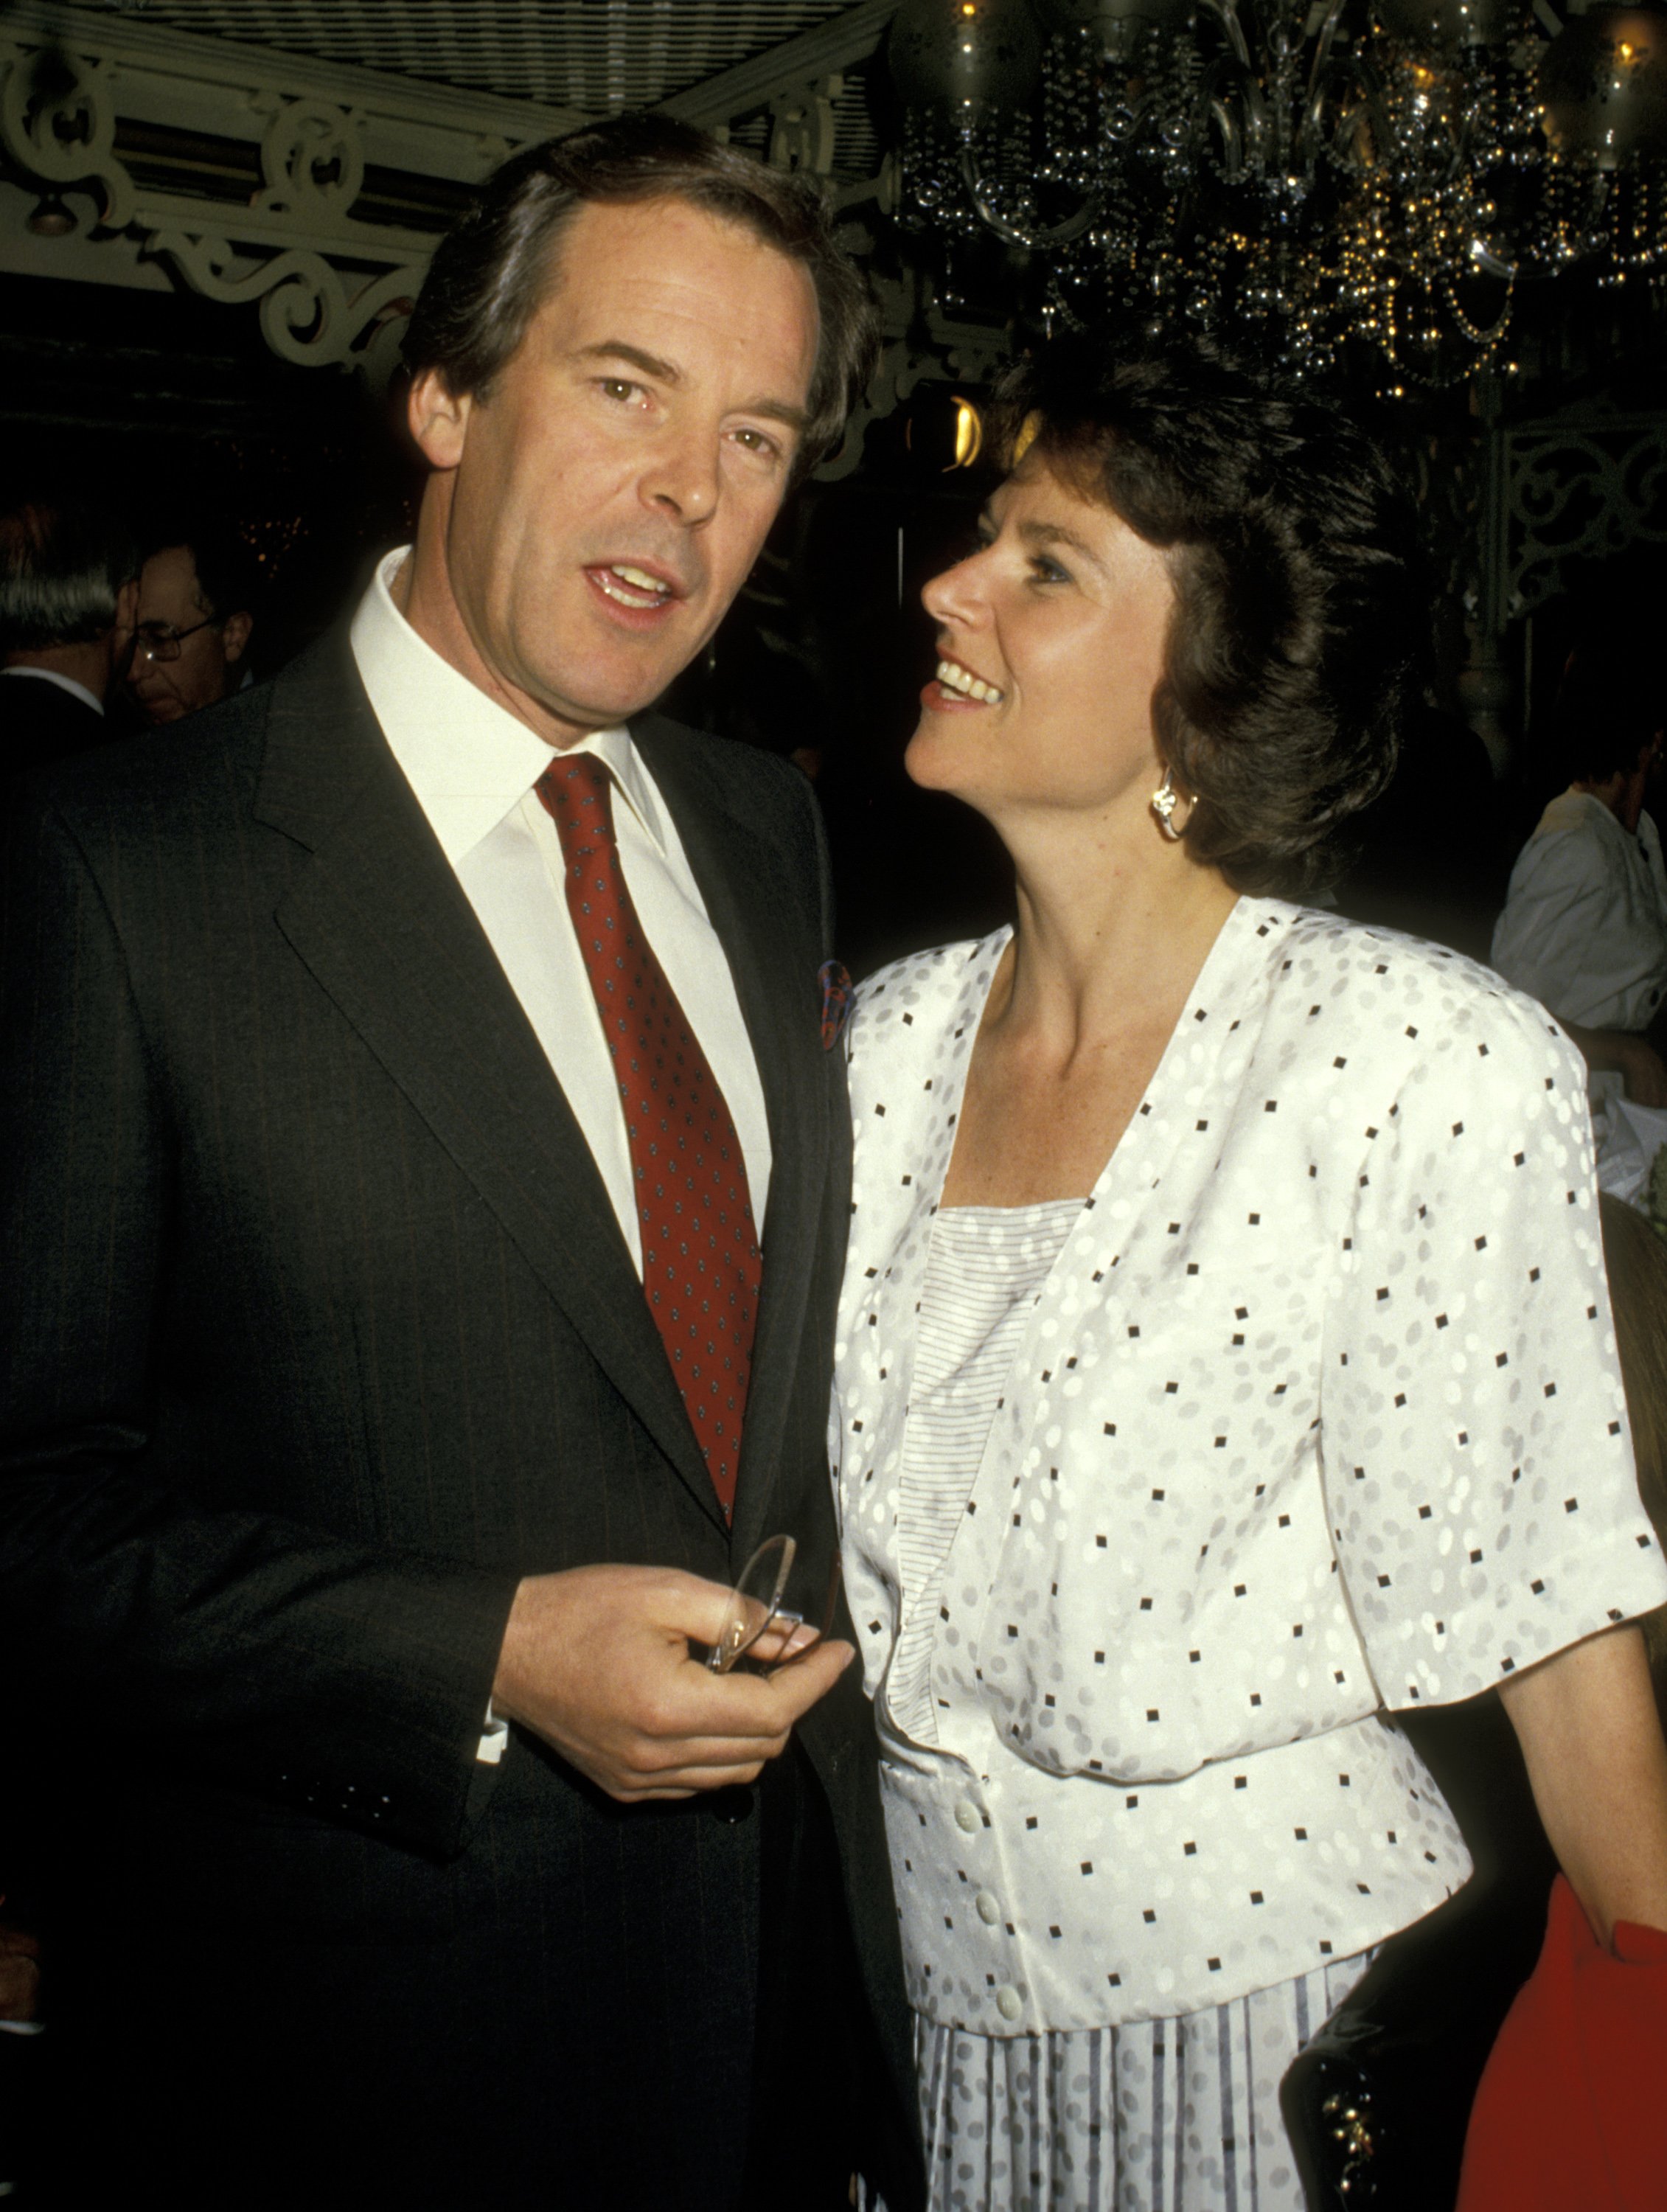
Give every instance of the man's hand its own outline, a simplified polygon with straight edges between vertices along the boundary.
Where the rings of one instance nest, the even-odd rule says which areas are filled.
[[[689,1644],[715,1643],[730,1594],[724,1586],[672,1569],[599,1565],[522,1580],[513,1604],[492,1692],[493,1710],[534,1730],[608,1795],[624,1802],[674,1798],[750,1782],[785,1748],[794,1723],[830,1689],[855,1653],[848,1643],[818,1644],[807,1630],[760,1641],[753,1656],[794,1662],[768,1677],[741,1671],[719,1675],[690,1656]]]

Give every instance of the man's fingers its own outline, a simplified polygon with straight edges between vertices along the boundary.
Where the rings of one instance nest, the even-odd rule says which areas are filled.
[[[755,1781],[762,1771],[762,1762],[755,1761],[728,1767],[702,1767],[672,1770],[648,1782],[622,1777],[619,1789],[613,1792],[622,1802],[633,1802],[663,1798],[685,1799],[736,1786],[745,1786]]]
[[[795,1626],[768,1629],[749,1647],[745,1655],[750,1661],[770,1665],[782,1663],[802,1656],[818,1638],[821,1632],[812,1624],[801,1622]]]
[[[667,1569],[660,1576],[655,1606],[656,1625],[666,1632],[709,1647],[719,1640],[733,1594],[729,1587],[677,1570]]]
[[[824,1643],[763,1679],[762,1686],[772,1694],[779,1727],[789,1729],[806,1711],[830,1690],[856,1654],[852,1644],[837,1640]]]
[[[668,1772],[700,1773],[749,1764],[755,1769],[783,1752],[788,1740],[788,1730],[783,1727],[770,1735],[703,1738],[642,1739],[625,1756],[621,1767],[643,1778],[660,1782]]]

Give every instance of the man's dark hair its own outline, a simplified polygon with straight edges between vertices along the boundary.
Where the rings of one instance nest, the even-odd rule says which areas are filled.
[[[162,518],[147,534],[144,544],[145,557],[179,546],[192,555],[199,598],[208,613],[219,621],[234,613],[256,611],[261,581],[257,557],[234,523],[218,514],[199,512],[172,514]]]
[[[676,199],[740,227],[808,270],[819,307],[820,337],[799,470],[801,473],[836,444],[847,416],[871,374],[877,346],[877,322],[861,275],[835,241],[824,194],[808,177],[772,168],[693,126],[658,115],[618,118],[526,149],[498,169],[476,206],[440,243],[407,327],[403,357],[413,374],[435,370],[453,393],[487,396],[556,281],[561,238],[581,205]]]
[[[1387,786],[1397,757],[1400,721],[1421,623],[1427,624],[1411,504],[1369,438],[1330,406],[1308,397],[1275,393],[1222,363],[1180,353],[1119,360],[1089,340],[1060,340],[1010,373],[998,393],[998,440],[1010,454],[1031,437],[1037,453],[1077,495],[1109,507],[1143,540],[1166,551],[1176,597],[1153,714],[1159,751],[1194,805],[1183,833],[1189,850],[1239,890],[1302,896],[1327,884],[1348,860],[1352,818]]]
[[[23,501],[0,514],[0,653],[33,651],[98,641],[110,630],[115,620],[119,592],[137,574],[140,565],[136,544],[118,520],[82,500],[50,498]]]
[[[1566,666],[1551,713],[1548,750],[1552,775],[1558,791],[1574,782],[1605,784],[1615,775],[1633,775],[1641,756],[1667,724],[1667,683],[1655,666],[1640,657],[1636,649],[1609,636],[1579,647]]]

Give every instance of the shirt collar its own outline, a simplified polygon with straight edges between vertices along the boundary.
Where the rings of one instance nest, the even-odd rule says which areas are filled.
[[[399,546],[381,558],[353,617],[350,646],[373,711],[447,860],[454,866],[520,804],[554,757],[550,746],[437,653],[407,622],[392,599],[391,587],[411,549]],[[603,761],[648,836],[663,854],[665,837],[656,799],[626,726],[618,726],[591,732],[565,750],[592,752]]]
[[[54,685],[82,702],[103,718],[106,712],[104,702],[86,685],[60,672],[31,665],[15,665],[0,671],[0,675],[40,679]]]

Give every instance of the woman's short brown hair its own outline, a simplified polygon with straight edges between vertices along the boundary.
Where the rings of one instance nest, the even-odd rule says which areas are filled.
[[[654,114],[617,118],[522,150],[497,170],[474,207],[440,243],[407,327],[402,354],[412,374],[437,371],[451,392],[484,395],[519,346],[555,279],[561,236],[583,204],[678,199],[744,228],[809,270],[818,303],[821,333],[809,401],[810,420],[798,460],[801,472],[832,447],[873,368],[878,324],[860,272],[836,242],[822,190],[808,177],[770,167],[692,125]]]
[[[1086,339],[1059,340],[1009,373],[998,395],[998,432],[1009,454],[1027,442],[1074,491],[1109,507],[1144,540],[1168,552],[1176,599],[1153,717],[1160,753],[1194,804],[1184,830],[1188,848],[1239,890],[1302,896],[1326,885],[1348,861],[1351,821],[1384,788],[1394,770],[1404,695],[1424,622],[1411,505],[1371,440],[1333,407],[1304,395],[1278,394],[1217,362],[1176,354],[1120,359]]]

